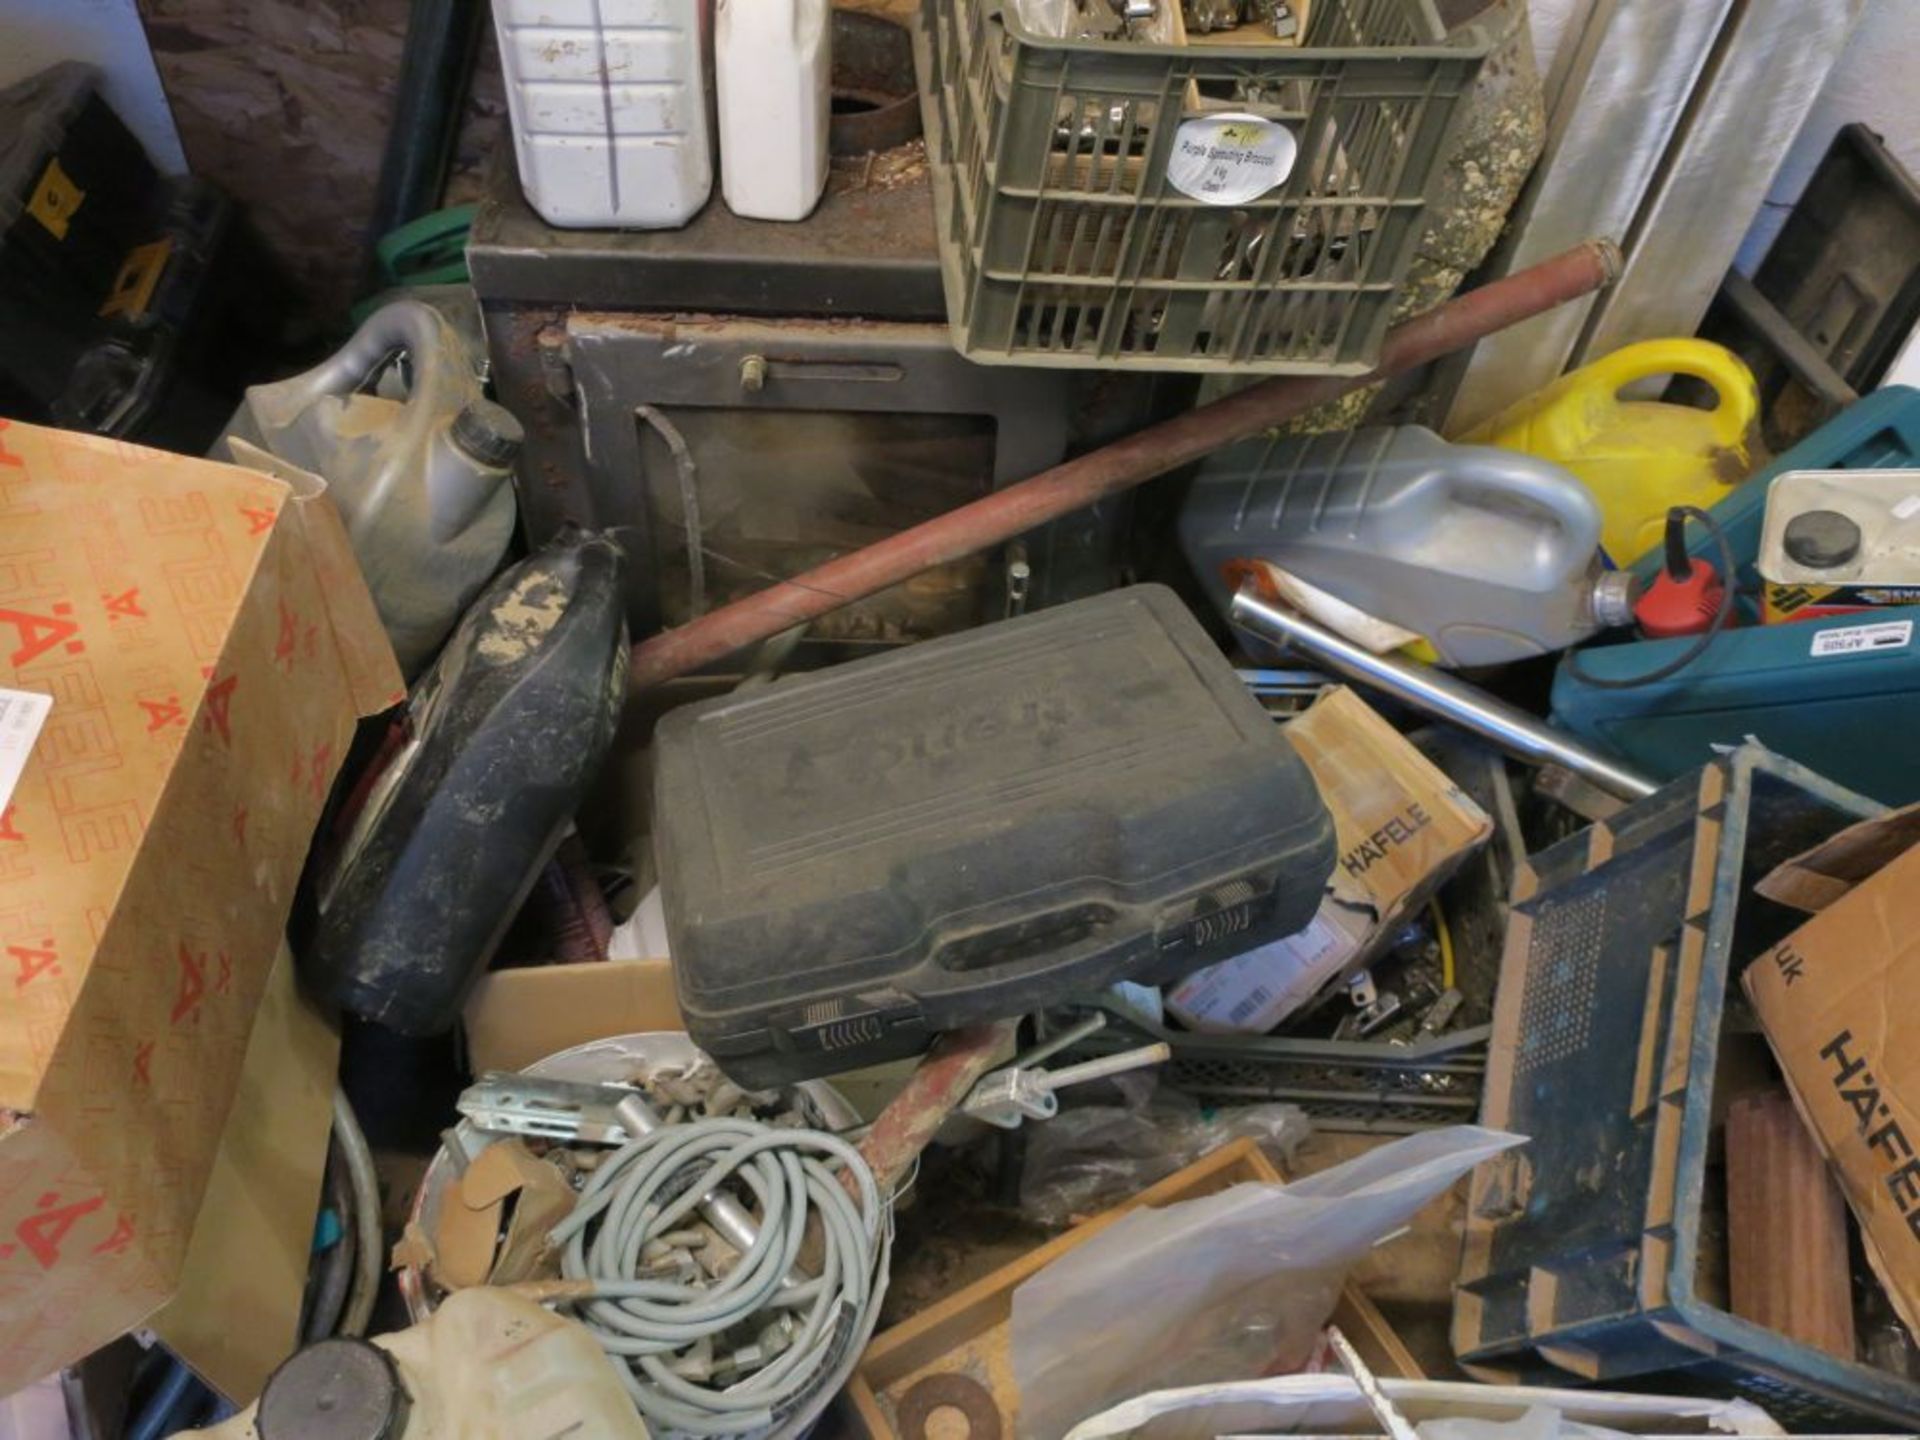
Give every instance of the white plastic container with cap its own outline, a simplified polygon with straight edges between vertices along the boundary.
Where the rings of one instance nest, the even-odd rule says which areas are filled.
[[[685,223],[701,210],[712,190],[712,163],[703,75],[703,33],[710,0],[492,0],[521,184],[530,204],[547,222],[560,227],[674,228]]]
[[[745,218],[796,222],[810,214],[822,194],[828,173],[828,130],[831,106],[831,0],[716,0],[716,75],[723,197],[730,210]]]

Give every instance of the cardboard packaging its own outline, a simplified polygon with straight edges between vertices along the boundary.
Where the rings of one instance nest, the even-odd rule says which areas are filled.
[[[328,1146],[339,1053],[339,1034],[297,987],[292,952],[282,945],[268,975],[236,1090],[174,1295],[146,1326],[201,1378],[239,1406],[255,1400],[270,1374],[299,1344],[298,1332]]]
[[[1864,1251],[1908,1329],[1920,1328],[1920,846],[1913,845],[1916,810],[1910,809],[1851,828],[1777,870],[1758,888],[1770,899],[1815,910],[1813,917],[1749,966],[1742,980],[1797,1105],[1830,1163],[1863,1234]]]
[[[469,1065],[476,1074],[494,1070],[518,1071],[547,1056],[586,1042],[622,1035],[686,1029],[677,1005],[670,960],[661,957],[636,960],[574,963],[497,970],[482,976],[462,1010]]]
[[[0,1394],[32,1381],[150,1317],[175,1290],[315,823],[359,718],[398,702],[402,683],[338,518],[317,481],[296,471],[273,475],[20,424],[0,424],[0,689],[51,698],[51,709],[0,816],[0,1144]]]
[[[1198,972],[1166,992],[1166,1009],[1190,1028],[1209,1033],[1266,1033],[1328,984],[1364,965],[1429,898],[1471,852],[1491,835],[1491,820],[1464,792],[1348,688],[1327,691],[1306,713],[1288,724],[1285,733],[1307,764],[1334,819],[1339,859],[1317,915],[1304,931]]]

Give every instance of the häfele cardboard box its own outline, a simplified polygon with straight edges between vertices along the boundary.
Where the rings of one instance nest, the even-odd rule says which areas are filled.
[[[269,1375],[299,1344],[298,1329],[326,1160],[339,1055],[339,1033],[297,986],[292,953],[283,943],[269,972],[235,1092],[174,1295],[146,1326],[205,1381],[238,1406],[255,1400]]]
[[[150,1317],[174,1292],[314,825],[358,720],[401,699],[401,681],[338,517],[311,476],[297,480],[26,425],[0,423],[0,687],[52,696],[51,710],[0,821],[0,1394],[36,1379]]]
[[[1742,979],[1798,1107],[1824,1152],[1859,1223],[1867,1256],[1904,1323],[1920,1334],[1920,846],[1914,845],[1914,811],[1860,824],[1776,871],[1759,889],[1781,903],[1818,907],[1814,916],[1749,966]],[[1873,858],[1893,856],[1861,880]]]
[[[1337,864],[1318,913],[1303,932],[1200,971],[1166,992],[1168,1012],[1195,1030],[1224,1033],[1265,1033],[1339,976],[1356,970],[1388,943],[1396,931],[1491,833],[1491,820],[1456,784],[1350,690],[1340,686],[1325,693],[1306,713],[1287,724],[1284,733],[1306,763],[1333,817],[1339,850]]]

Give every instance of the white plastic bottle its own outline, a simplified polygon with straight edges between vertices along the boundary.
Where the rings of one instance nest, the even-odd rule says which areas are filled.
[[[703,14],[710,0],[492,0],[521,183],[530,205],[551,224],[563,227],[671,228],[684,224],[702,208],[712,191],[712,164],[703,76]]]
[[[804,220],[819,200],[828,174],[828,129],[831,101],[831,0],[716,0],[716,71],[723,196],[730,210],[745,218],[788,221]]]

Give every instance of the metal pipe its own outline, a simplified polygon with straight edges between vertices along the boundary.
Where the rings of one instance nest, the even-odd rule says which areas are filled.
[[[1409,370],[1610,283],[1621,261],[1611,241],[1595,240],[1463,295],[1399,325],[1385,338],[1378,367],[1365,375],[1277,377],[1152,426],[984,497],[646,639],[632,650],[632,683],[641,688],[687,674],[794,625],[806,622],[909,578],[1000,543],[1200,458],[1219,447],[1258,433],[1339,396]]]
[[[1097,1011],[1017,1056],[1014,1065],[1023,1069],[1038,1065],[1105,1028],[1108,1021],[1104,1013]]]
[[[364,241],[366,282],[372,290],[377,268],[375,246],[389,231],[437,207],[452,163],[487,7],[478,0],[412,0],[398,76],[392,90],[395,102]]]
[[[727,1243],[744,1255],[753,1245],[758,1235],[758,1223],[746,1207],[723,1189],[716,1188],[703,1196],[698,1204],[699,1213]],[[667,1123],[647,1097],[636,1089],[621,1099],[615,1108],[631,1136],[638,1138],[649,1136],[664,1128]],[[806,1276],[796,1273],[785,1278],[782,1284],[791,1287],[804,1283]]]
[[[1405,703],[1480,736],[1510,756],[1533,765],[1557,764],[1613,795],[1633,801],[1656,791],[1658,783],[1630,766],[1614,760],[1545,724],[1537,717],[1439,669],[1373,652],[1290,610],[1267,603],[1244,588],[1232,599],[1231,620],[1265,641],[1292,646],[1339,675],[1380,690]]]
[[[1154,1042],[1113,1054],[1093,1058],[1044,1072],[1043,1086],[1049,1092],[1110,1077],[1167,1061],[1172,1055],[1171,1046],[1166,1042]]]

